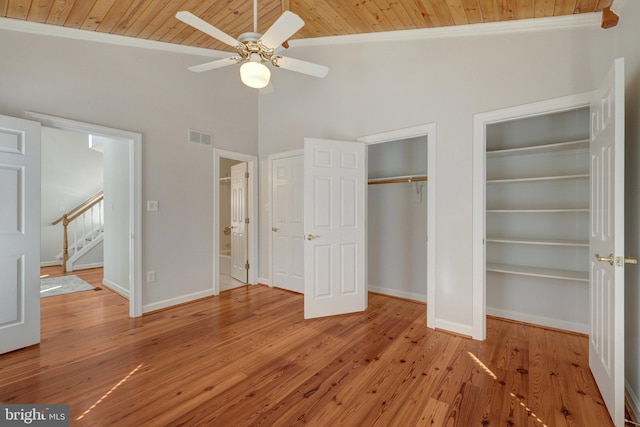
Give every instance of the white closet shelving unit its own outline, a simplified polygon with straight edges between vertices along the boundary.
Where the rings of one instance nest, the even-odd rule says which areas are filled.
[[[584,332],[588,323],[588,263],[589,181],[590,177],[588,127],[589,116],[587,109],[581,109],[494,124],[487,126],[486,177],[486,236],[487,312],[494,315],[548,326]]]

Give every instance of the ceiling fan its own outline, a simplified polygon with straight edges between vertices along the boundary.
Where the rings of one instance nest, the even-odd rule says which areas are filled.
[[[177,19],[211,36],[236,49],[238,56],[233,56],[194,66],[187,68],[191,71],[201,72],[215,69],[235,64],[241,64],[240,71],[241,80],[246,85],[253,88],[265,88],[269,83],[271,72],[265,64],[321,78],[325,77],[328,72],[328,67],[276,54],[280,47],[284,43],[304,25],[304,21],[296,14],[286,10],[263,35],[257,32],[257,0],[254,0],[254,31],[241,34],[237,40],[226,33],[187,11],[179,11],[176,15]]]

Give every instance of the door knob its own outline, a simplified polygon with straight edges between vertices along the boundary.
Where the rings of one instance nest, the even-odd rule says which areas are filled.
[[[632,257],[625,257],[627,258],[621,257],[617,257],[616,260],[616,265],[620,267],[624,266],[626,264],[638,264],[638,262],[636,258]]]
[[[596,253],[595,256],[597,261],[604,262],[608,262],[612,267],[614,263],[614,256],[615,255],[611,254],[607,257],[600,256],[600,255]]]
[[[307,240],[312,240],[321,236],[316,235],[308,234],[306,237]]]
[[[272,231],[274,232],[278,232],[279,230],[279,228],[277,227],[272,227]]]

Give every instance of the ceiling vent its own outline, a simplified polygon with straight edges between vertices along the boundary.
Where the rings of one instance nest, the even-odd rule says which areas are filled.
[[[198,131],[193,129],[188,129],[188,139],[189,143],[193,143],[210,146],[212,145],[212,135]]]

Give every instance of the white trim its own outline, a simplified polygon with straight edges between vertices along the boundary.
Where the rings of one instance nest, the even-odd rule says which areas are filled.
[[[556,30],[597,27],[601,24],[601,12],[581,14],[474,24],[430,28],[345,35],[289,40],[291,47],[319,46],[377,42],[420,40],[453,37],[462,37]],[[42,35],[59,37],[158,50],[217,58],[232,57],[234,53],[210,49],[200,48],[112,34],[7,18],[0,18],[0,29],[10,30]],[[619,15],[626,0],[615,0],[611,8]]]
[[[129,281],[130,296],[129,301],[129,312],[131,317],[138,317],[143,314],[142,293],[142,268],[141,264],[142,240],[141,214],[142,210],[142,188],[141,184],[142,170],[142,135],[138,133],[86,123],[34,112],[27,112],[26,117],[31,120],[37,121],[46,126],[67,130],[85,132],[110,138],[117,138],[129,142],[129,157],[130,161],[129,168],[132,179],[130,183],[129,194],[129,203],[130,207],[129,214],[130,238]]]
[[[41,267],[56,266],[61,266],[62,262],[60,260],[57,260],[53,261],[41,261],[40,265]]]
[[[540,316],[500,309],[499,308],[487,307],[487,315],[489,315],[509,319],[534,325],[544,326],[562,330],[585,334],[589,334],[589,324],[585,324],[567,321]]]
[[[213,242],[213,284],[212,295],[219,295],[220,291],[219,274],[219,248],[220,242],[219,233],[220,215],[219,211],[220,207],[219,199],[220,185],[220,158],[226,158],[243,162],[247,162],[249,174],[248,191],[249,197],[247,210],[250,220],[248,227],[248,247],[247,249],[248,261],[251,267],[248,272],[248,284],[254,285],[258,283],[258,233],[259,229],[258,198],[259,187],[258,172],[258,160],[257,156],[219,149],[214,147],[213,152]]]
[[[77,265],[75,265],[73,271],[75,271],[89,269],[101,267],[105,267],[103,262],[94,262],[96,263],[92,263]]]
[[[475,24],[419,29],[335,36],[290,40],[289,44],[293,47],[317,46],[364,43],[376,42],[403,41],[488,35],[510,34],[526,32],[533,32],[582,28],[600,27],[602,14],[597,12],[581,14],[561,16]]]
[[[473,273],[472,286],[472,303],[473,307],[472,320],[472,338],[483,341],[486,337],[486,298],[485,267],[486,262],[484,241],[485,237],[485,194],[486,180],[485,175],[486,126],[492,123],[572,109],[589,106],[593,94],[589,92],[497,110],[474,115],[473,136],[473,165],[472,230],[473,234],[472,243],[472,269]]]
[[[93,31],[66,27],[8,18],[0,17],[0,30],[8,30],[41,35],[96,42],[125,46],[158,50],[177,53],[182,53],[217,58],[226,58],[234,55],[234,53],[170,43],[156,41]]]
[[[261,284],[266,285],[270,287],[272,287],[271,282],[271,280],[267,278],[262,277],[258,277],[258,283]]]
[[[207,290],[201,291],[195,293],[184,295],[177,297],[168,299],[145,305],[143,307],[145,313],[160,310],[165,308],[169,308],[176,305],[186,303],[200,299],[210,297],[214,295],[211,289]]]
[[[122,296],[127,299],[129,299],[130,294],[129,290],[122,286],[114,282],[107,279],[103,278],[103,285],[107,287],[111,290]]]
[[[625,395],[628,405],[636,418],[640,417],[640,400],[627,380],[625,380]]]
[[[268,223],[268,230],[272,230],[273,226],[273,217],[272,213],[273,209],[272,179],[273,169],[273,161],[289,157],[304,156],[304,149],[297,149],[284,152],[268,155],[267,159],[268,169],[268,204],[269,208],[267,213],[268,217],[267,219]],[[267,262],[268,266],[268,278],[269,276],[268,284],[272,287],[273,258],[272,254],[273,242],[273,233],[269,232],[268,235],[268,258]]]
[[[428,238],[427,245],[427,299],[430,307],[427,311],[427,327],[436,328],[440,324],[448,324],[443,321],[438,321],[436,317],[437,307],[436,297],[437,239],[436,195],[437,191],[437,175],[436,171],[437,157],[437,127],[436,123],[420,125],[361,137],[356,140],[368,144],[374,144],[423,136],[427,136],[427,159],[428,163],[427,172],[429,178],[427,182],[427,234]],[[457,330],[459,326],[452,324]]]
[[[395,297],[402,298],[425,303],[427,302],[427,295],[421,294],[393,289],[391,288],[368,285],[368,290],[372,292]]]
[[[471,326],[445,320],[437,319],[434,328],[439,329],[445,331],[467,336],[472,336],[472,330]]]

